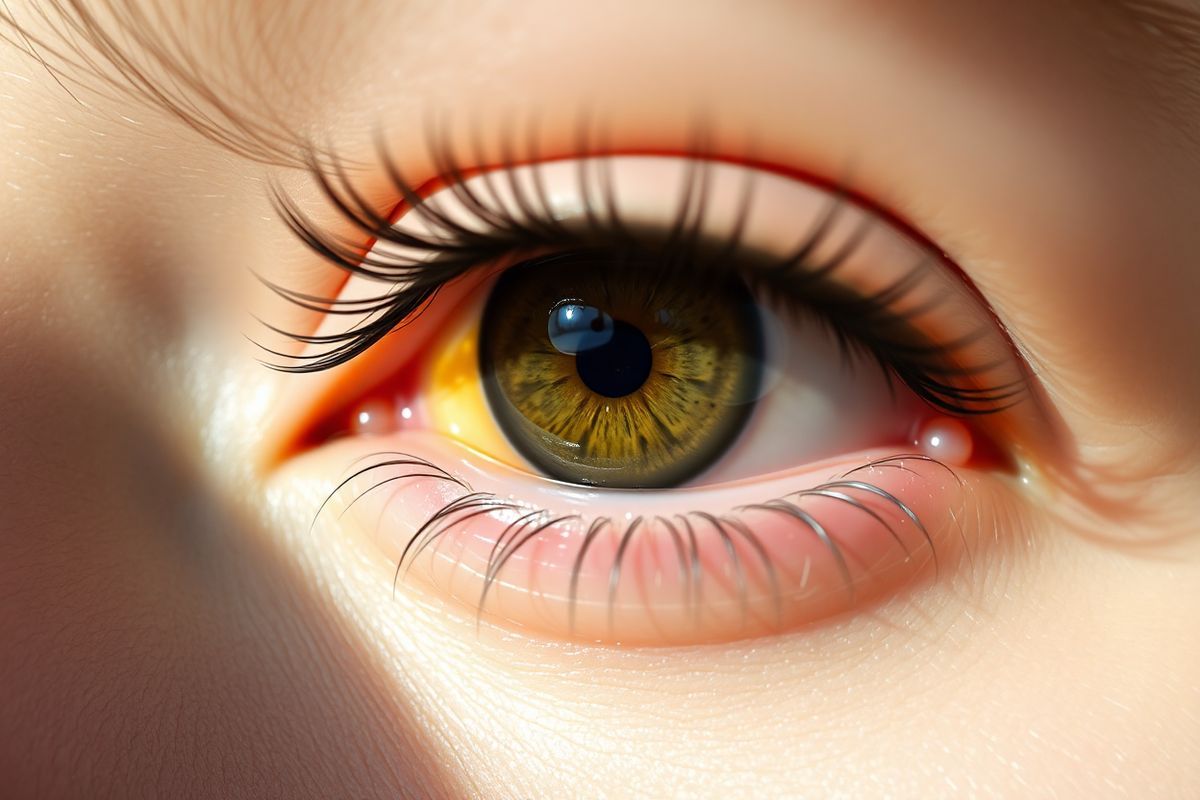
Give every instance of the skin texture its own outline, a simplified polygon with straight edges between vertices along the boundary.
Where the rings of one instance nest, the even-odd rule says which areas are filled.
[[[208,4],[209,14],[166,3],[165,20],[224,106],[179,83],[193,126],[134,91],[106,58],[54,78],[16,33],[0,51],[0,232],[4,285],[0,310],[0,783],[13,797],[864,796],[1194,797],[1200,788],[1200,373],[1200,269],[1200,113],[1195,31],[1150,4],[1041,2],[647,3],[521,3]],[[320,295],[340,280],[285,231],[268,203],[264,180],[275,177],[330,221],[286,145],[261,147],[264,130],[334,142],[347,157],[370,160],[372,132],[381,128],[414,176],[430,177],[421,124],[436,113],[488,128],[536,113],[549,151],[570,149],[584,107],[603,121],[614,146],[680,148],[697,107],[715,112],[714,145],[834,178],[841,175],[952,254],[994,308],[1039,377],[1048,436],[1011,435],[1031,478],[972,532],[975,559],[933,582],[860,614],[782,636],[682,650],[588,648],[475,629],[474,616],[423,593],[390,590],[390,566],[352,536],[309,532],[313,514],[345,460],[314,451],[295,464],[277,454],[321,403],[375,368],[292,378],[262,368],[240,334],[257,332],[248,310],[284,326],[312,324],[249,280],[251,269]],[[69,50],[32,4],[10,1],[11,12],[47,59]],[[220,144],[196,129],[195,109],[224,127],[238,115],[242,130]],[[117,24],[105,5],[84,2],[104,27]],[[377,175],[372,199],[388,200]]]

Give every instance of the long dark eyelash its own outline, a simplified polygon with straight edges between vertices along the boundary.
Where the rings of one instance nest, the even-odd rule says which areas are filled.
[[[272,201],[285,224],[309,248],[342,271],[389,287],[376,296],[352,300],[316,297],[262,279],[272,290],[293,304],[324,314],[362,317],[347,330],[328,334],[298,334],[264,323],[269,330],[317,352],[289,353],[259,345],[274,360],[265,363],[283,372],[304,373],[329,369],[356,358],[385,336],[416,318],[449,282],[511,254],[549,248],[650,253],[660,262],[663,279],[676,270],[716,271],[738,251],[754,196],[752,177],[748,175],[732,230],[723,242],[707,243],[702,236],[712,163],[701,135],[692,143],[673,223],[657,243],[633,231],[620,219],[608,162],[588,157],[605,153],[594,148],[584,123],[577,142],[579,194],[585,204],[583,229],[569,228],[553,218],[541,178],[535,133],[530,133],[523,162],[531,165],[532,195],[511,169],[517,161],[511,135],[500,136],[500,170],[480,172],[483,187],[469,187],[467,172],[448,143],[450,137],[433,127],[428,134],[432,162],[455,199],[483,226],[478,230],[453,221],[407,179],[381,140],[377,144],[378,165],[409,213],[423,220],[431,233],[400,231],[362,195],[342,164],[313,156],[307,165],[326,201],[355,232],[347,236],[321,229],[278,184],[272,187]],[[824,261],[815,264],[812,257],[825,244],[849,197],[839,190],[826,210],[791,253],[743,277],[787,307],[798,303],[828,328],[850,362],[852,353],[866,355],[889,380],[896,378],[934,408],[959,416],[993,414],[1019,403],[1028,389],[1024,377],[990,386],[967,385],[1002,364],[961,365],[953,355],[972,344],[986,329],[950,342],[934,344],[917,335],[908,325],[937,299],[899,315],[891,309],[918,285],[929,261],[915,264],[895,282],[869,296],[848,296],[832,279],[871,232],[871,216]],[[418,258],[401,258],[373,247],[364,254],[364,241],[419,253]],[[504,180],[517,208],[507,208],[499,199],[497,180]],[[482,143],[475,137],[475,158],[481,162]]]
[[[563,522],[583,520],[579,514],[554,514],[546,509],[530,509],[487,492],[475,491],[466,482],[422,458],[400,452],[381,452],[361,459],[375,462],[355,469],[325,499],[313,520],[314,528],[325,508],[355,479],[378,470],[395,470],[352,497],[341,513],[380,488],[403,481],[430,479],[451,483],[466,492],[430,514],[404,546],[394,568],[393,593],[422,553],[435,547],[443,537],[473,519],[499,512],[517,514],[498,535],[490,554],[477,607],[477,625],[481,622],[490,594],[506,563],[546,531]],[[942,469],[961,486],[963,482],[951,467],[925,454],[901,454],[873,460],[818,485],[760,503],[740,506],[733,511],[757,510],[785,515],[807,528],[833,556],[840,572],[848,605],[855,603],[855,583],[847,555],[821,521],[798,504],[805,498],[820,497],[846,504],[873,520],[894,540],[908,563],[917,554],[868,499],[887,504],[915,526],[931,558],[935,579],[941,571],[936,541],[919,516],[901,498],[857,476],[872,469],[895,469],[917,474],[906,462],[918,462]],[[721,539],[734,574],[744,618],[747,610],[748,577],[734,540],[740,537],[760,564],[772,597],[777,627],[782,621],[782,590],[772,561],[752,528],[736,518],[694,510],[669,518],[655,517],[671,537],[684,592],[683,603],[694,623],[698,625],[703,595],[703,573],[699,558],[699,540],[706,532]],[[646,518],[638,517],[621,527],[612,516],[592,518],[583,534],[571,568],[568,603],[568,629],[574,633],[579,579],[589,548],[604,531],[619,531],[619,544],[608,578],[609,627],[612,632],[616,595],[620,584],[623,559],[638,535],[646,531]],[[964,553],[970,557],[964,538]]]

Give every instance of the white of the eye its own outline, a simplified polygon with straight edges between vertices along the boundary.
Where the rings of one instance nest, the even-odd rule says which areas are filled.
[[[893,394],[885,376],[874,363],[857,354],[848,359],[825,327],[810,318],[787,319],[770,313],[766,317],[765,386],[744,430],[728,452],[695,481],[699,483],[717,483],[785,470],[814,461],[905,440],[922,411],[921,402],[901,385]]]

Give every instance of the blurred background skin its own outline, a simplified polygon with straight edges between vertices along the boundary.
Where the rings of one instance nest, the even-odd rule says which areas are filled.
[[[1135,2],[489,2],[84,2],[72,9],[8,0],[0,72],[0,793],[10,797],[865,796],[1195,797],[1200,788],[1200,424],[1200,269],[1200,27],[1195,4]],[[377,126],[421,169],[423,119],[436,110],[487,121],[534,111],[551,141],[572,136],[583,97],[604,115],[615,146],[675,146],[697,106],[719,119],[733,149],[752,131],[756,153],[819,174],[835,174],[851,158],[862,191],[912,220],[961,262],[1020,341],[1044,384],[1061,428],[1068,490],[1027,497],[971,574],[950,578],[885,611],[786,636],[688,652],[601,650],[474,634],[473,621],[428,599],[382,591],[379,568],[347,541],[305,537],[317,499],[265,467],[265,454],[327,378],[287,378],[260,368],[240,335],[253,330],[247,308],[287,317],[246,280],[251,269],[322,292],[332,281],[276,220],[263,190],[270,175],[311,201],[316,195],[293,162],[297,137],[336,142],[344,152],[367,154]],[[145,33],[170,47],[174,74],[128,34],[114,39],[151,81],[138,89],[70,20],[90,12],[99,31],[122,31],[121,13],[158,8]]]

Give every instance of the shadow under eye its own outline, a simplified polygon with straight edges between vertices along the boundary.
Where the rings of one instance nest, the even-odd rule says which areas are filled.
[[[22,433],[5,439],[4,457],[21,468],[7,477],[0,531],[3,649],[4,747],[43,731],[50,746],[28,748],[19,764],[5,756],[4,794],[12,797],[191,793],[196,790],[240,797],[269,775],[271,791],[290,797],[343,796],[349,785],[371,786],[397,796],[461,797],[460,779],[426,756],[434,745],[426,723],[390,684],[353,622],[333,610],[314,575],[300,568],[297,553],[283,542],[287,519],[260,520],[239,505],[240,491],[213,483],[193,459],[203,449],[196,429],[162,423],[188,401],[148,390],[144,361],[126,358],[129,341],[117,333],[83,349],[39,321],[25,330],[18,324],[23,357],[37,353],[36,369],[23,369],[20,389],[6,381],[0,404],[22,421]],[[397,757],[383,761],[361,756],[383,745]]]

